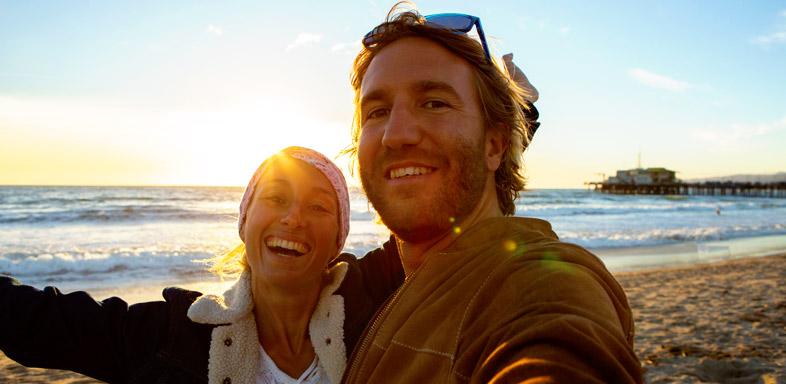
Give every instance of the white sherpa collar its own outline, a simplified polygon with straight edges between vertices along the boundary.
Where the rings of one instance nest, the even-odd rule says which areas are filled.
[[[253,382],[253,378],[259,363],[259,348],[254,317],[252,313],[253,303],[250,286],[251,274],[244,272],[234,284],[222,294],[211,294],[202,296],[189,308],[188,317],[198,323],[219,325],[212,331],[208,370],[209,382],[214,383],[224,382],[226,378],[231,377],[234,383]],[[346,366],[346,348],[343,338],[343,327],[345,316],[344,297],[334,294],[344,279],[348,269],[347,262],[340,262],[328,271],[328,284],[323,289],[309,323],[309,331],[312,344],[325,372],[332,383],[339,383]],[[227,347],[226,340],[233,340],[231,349]]]
[[[253,299],[250,287],[251,283],[251,273],[245,270],[238,279],[231,287],[221,294],[207,294],[200,297],[189,308],[187,315],[194,322],[205,324],[223,324],[235,322],[252,311],[253,307]],[[328,271],[328,279],[329,283],[325,286],[320,294],[320,300],[331,295],[337,290],[344,278],[348,269],[348,263],[340,262]]]

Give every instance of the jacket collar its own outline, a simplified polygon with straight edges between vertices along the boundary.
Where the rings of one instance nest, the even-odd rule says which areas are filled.
[[[224,292],[219,294],[207,294],[200,297],[192,304],[188,311],[188,317],[195,322],[205,324],[225,324],[234,322],[249,314],[253,308],[253,299],[251,291],[251,273],[244,270],[236,282]],[[328,284],[321,290],[320,299],[331,295],[338,289],[346,274],[348,267],[347,262],[340,262],[328,270]]]

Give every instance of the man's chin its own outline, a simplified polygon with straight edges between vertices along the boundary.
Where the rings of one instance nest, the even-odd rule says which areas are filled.
[[[432,207],[428,207],[418,206],[414,207],[407,204],[400,205],[391,205],[383,207],[378,213],[383,224],[399,239],[411,243],[420,243],[430,241],[434,239],[440,238],[452,231],[453,224],[449,216],[443,216],[446,212],[435,211]]]
[[[397,225],[398,223],[394,223],[393,226],[386,224],[386,225],[397,238],[405,242],[413,244],[417,244],[432,241],[443,237],[452,232],[452,227],[439,226],[433,225],[421,225],[415,224],[411,223],[400,223],[401,225]]]

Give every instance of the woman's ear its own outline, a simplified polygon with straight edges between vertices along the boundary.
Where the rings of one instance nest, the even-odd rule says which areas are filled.
[[[490,129],[486,130],[485,144],[486,154],[487,170],[494,173],[499,167],[502,161],[503,154],[507,148],[507,141],[502,133],[507,126],[500,124],[494,129]]]

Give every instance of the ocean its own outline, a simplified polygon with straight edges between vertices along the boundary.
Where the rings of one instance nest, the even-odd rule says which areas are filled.
[[[0,273],[9,274],[27,284],[38,286],[54,285],[67,290],[82,289],[94,291],[111,288],[122,293],[124,287],[147,285],[177,285],[216,280],[199,260],[205,260],[240,245],[236,224],[238,204],[244,190],[239,187],[116,187],[0,186]],[[601,257],[612,272],[771,254],[786,251],[786,199],[709,196],[659,196],[607,195],[586,190],[544,189],[525,192],[517,203],[517,216],[532,217],[548,220],[562,240],[584,246]],[[388,237],[386,229],[375,224],[363,193],[351,190],[351,228],[345,250],[359,256],[379,245]]]

